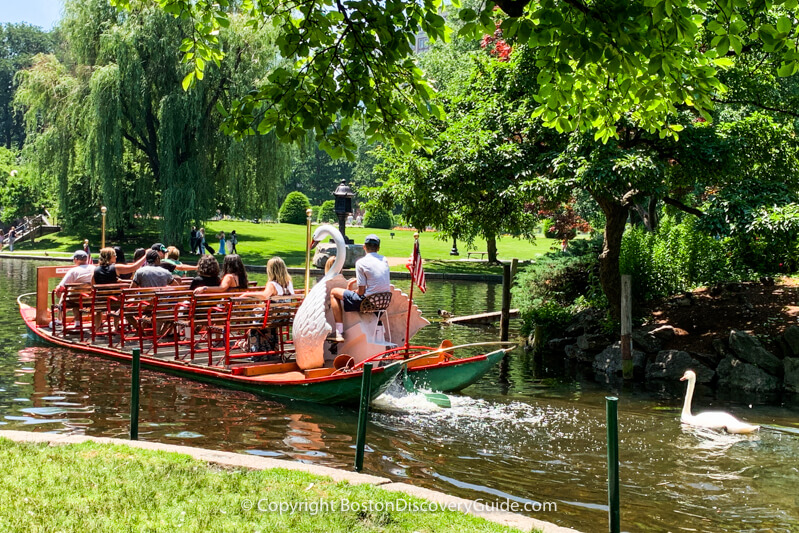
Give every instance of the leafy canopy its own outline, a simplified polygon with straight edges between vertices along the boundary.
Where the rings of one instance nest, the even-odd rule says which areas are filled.
[[[799,71],[799,29],[793,14],[798,0],[584,0],[497,0],[459,9],[460,35],[476,37],[495,32],[495,7],[509,16],[500,25],[507,40],[532,47],[538,72],[535,116],[559,131],[594,131],[595,139],[606,141],[617,135],[616,124],[624,116],[649,133],[672,137],[683,128],[671,119],[679,106],[690,106],[709,120],[714,99],[727,90],[719,75],[746,46],[760,47],[769,61],[777,63],[779,76],[789,76]],[[294,62],[294,67],[277,69],[253,91],[232,103],[224,130],[241,135],[274,130],[282,140],[298,141],[307,129],[328,140],[323,146],[334,156],[352,155],[353,147],[346,134],[354,118],[364,120],[369,141],[389,139],[406,151],[424,138],[402,122],[413,108],[424,118],[441,118],[441,109],[429,100],[433,92],[412,58],[412,45],[421,30],[433,41],[449,37],[440,0],[368,0],[243,0],[239,6],[253,25],[272,24],[282,33],[277,43],[281,54]],[[224,54],[218,34],[229,25],[230,0],[141,0],[154,2],[177,17],[191,21],[193,30],[181,46],[184,61],[194,66],[182,82],[186,89],[205,76],[207,63],[219,64]],[[136,0],[110,0],[117,6],[127,8]]]

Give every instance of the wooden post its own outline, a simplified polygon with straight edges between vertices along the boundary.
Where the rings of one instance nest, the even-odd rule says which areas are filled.
[[[140,349],[134,348],[133,350],[131,364],[131,387],[130,424],[130,440],[138,440],[138,424],[139,414],[140,392]]]
[[[503,276],[502,299],[502,303],[500,323],[500,341],[507,341],[509,336],[510,302],[511,298],[512,272],[515,270],[517,259],[513,259],[511,263],[503,263]]]
[[[631,310],[631,275],[621,275],[621,354],[623,375],[624,379],[633,379],[632,343],[631,334],[632,325]]]

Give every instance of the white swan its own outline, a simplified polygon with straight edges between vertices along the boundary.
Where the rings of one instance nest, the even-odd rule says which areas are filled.
[[[695,416],[691,414],[691,405],[696,379],[696,374],[691,370],[687,370],[680,379],[682,381],[688,381],[688,385],[684,404],[681,416],[681,422],[687,425],[712,429],[721,429],[725,430],[729,433],[740,433],[742,434],[751,433],[758,430],[760,426],[748,424],[738,419],[726,412],[716,411],[703,412]]]
[[[302,369],[318,368],[324,366],[324,342],[333,329],[326,319],[326,312],[328,299],[327,282],[337,275],[341,270],[346,259],[346,246],[343,238],[339,231],[331,225],[322,225],[315,230],[312,239],[311,249],[315,247],[321,241],[325,235],[332,237],[336,245],[336,255],[334,263],[326,274],[309,292],[306,287],[306,296],[296,314],[293,324],[294,345],[296,353],[296,363]]]

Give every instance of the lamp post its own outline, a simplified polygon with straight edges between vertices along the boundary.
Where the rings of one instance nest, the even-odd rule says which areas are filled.
[[[346,180],[342,179],[340,184],[334,192],[335,202],[334,211],[339,219],[339,230],[346,244],[354,244],[353,240],[346,237],[345,232],[347,216],[353,213],[352,204],[352,199],[355,195],[354,191],[346,184]]]
[[[453,237],[453,246],[449,254],[449,255],[454,256],[459,256],[459,252],[457,248],[457,242],[456,237]]]
[[[105,248],[105,236],[106,218],[107,208],[104,206],[101,207],[102,220],[101,243],[101,248]]]

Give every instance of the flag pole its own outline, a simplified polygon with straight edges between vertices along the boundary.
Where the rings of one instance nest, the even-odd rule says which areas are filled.
[[[421,259],[420,254],[417,253],[418,249],[418,244],[419,234],[417,231],[414,235],[414,246],[412,254],[413,259],[412,264],[410,291],[409,289],[408,309],[406,319],[405,342],[405,358],[407,359],[409,355],[409,332],[411,312],[413,303],[414,275],[416,268],[416,261]]]

